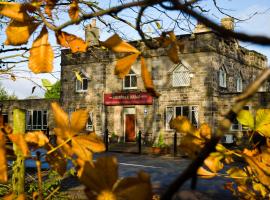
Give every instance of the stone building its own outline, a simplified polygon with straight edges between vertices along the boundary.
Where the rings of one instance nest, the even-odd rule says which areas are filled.
[[[72,54],[70,50],[63,49],[61,55],[61,94],[60,103],[68,113],[80,108],[86,108],[90,111],[87,130],[101,134],[107,129],[121,138],[124,142],[134,142],[139,129],[143,132],[144,136],[153,139],[161,132],[169,136],[173,133],[169,126],[170,118],[180,115],[187,116],[196,127],[205,122],[216,127],[219,117],[229,109],[233,102],[235,97],[243,91],[249,83],[253,81],[261,70],[267,67],[267,56],[240,46],[238,41],[224,38],[200,24],[198,24],[193,33],[177,37],[184,44],[184,48],[179,54],[181,60],[179,64],[172,63],[167,55],[167,49],[163,48],[152,50],[145,50],[144,54],[148,68],[151,73],[157,92],[161,94],[159,98],[154,98],[145,91],[141,75],[140,61],[136,62],[127,76],[123,79],[118,78],[114,73],[115,64],[120,55],[116,55],[112,52],[97,48],[98,41],[92,41],[92,45],[86,53]],[[254,110],[258,107],[265,106],[269,98],[267,94],[268,88],[267,83],[260,90],[246,108]],[[222,20],[222,24],[227,28],[233,29],[233,21],[227,18]],[[95,36],[98,40],[99,30],[92,24],[86,31],[94,30]],[[231,131],[241,131],[241,126],[236,122],[232,127]],[[77,79],[74,72],[78,72],[82,78],[82,82]],[[4,103],[4,111],[8,109],[11,104]],[[134,41],[133,45],[140,45],[141,41]],[[42,106],[49,109],[47,101]],[[87,38],[92,34],[86,33]]]

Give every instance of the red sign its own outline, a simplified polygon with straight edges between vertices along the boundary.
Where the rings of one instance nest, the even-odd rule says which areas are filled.
[[[114,93],[104,94],[104,105],[110,106],[119,105],[151,105],[153,102],[153,97],[147,93],[145,92],[136,92],[138,93],[132,92],[134,93]]]

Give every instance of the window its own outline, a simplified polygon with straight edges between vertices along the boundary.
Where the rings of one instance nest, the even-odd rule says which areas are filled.
[[[26,130],[46,130],[48,125],[47,123],[48,119],[47,111],[45,110],[31,110],[26,112]]]
[[[258,92],[266,92],[267,91],[267,87],[265,83],[262,85],[261,86],[258,90]]]
[[[236,84],[236,88],[237,92],[242,92],[243,90],[243,81],[241,77],[239,76],[237,79]]]
[[[219,86],[225,88],[226,88],[226,71],[224,69],[220,69],[219,72]]]
[[[125,76],[123,83],[123,88],[126,89],[137,89],[137,77],[135,73],[133,72],[135,71],[130,70],[129,74]]]
[[[182,64],[180,65],[173,71],[172,82],[173,87],[177,87],[188,86],[190,85],[190,73],[189,69],[184,66]]]
[[[240,131],[245,130],[245,127],[242,126],[242,124],[240,124],[236,118],[235,118],[233,122],[232,121],[231,130],[234,131]],[[244,106],[243,110],[251,110],[251,106]]]
[[[86,92],[88,88],[88,78],[81,73],[80,72],[81,80],[76,79],[76,92]]]
[[[180,115],[181,116],[186,116],[195,127],[198,127],[198,106],[176,106],[172,107],[167,107],[166,110],[166,130],[171,130],[170,127],[169,122],[170,124],[171,119],[176,117]]]
[[[90,111],[89,115],[86,127],[86,130],[90,131],[94,131],[93,122],[93,113],[91,112]]]

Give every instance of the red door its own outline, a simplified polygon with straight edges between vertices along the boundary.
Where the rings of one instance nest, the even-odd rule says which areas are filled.
[[[125,134],[126,142],[135,142],[136,138],[135,137],[135,115],[133,114],[126,114],[125,117]]]

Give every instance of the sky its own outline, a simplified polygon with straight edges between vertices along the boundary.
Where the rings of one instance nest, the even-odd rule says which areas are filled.
[[[270,0],[216,0],[217,4],[227,13],[240,19],[249,19],[247,20],[237,22],[235,30],[252,34],[258,34],[270,37]],[[50,38],[50,42],[54,47],[55,51],[54,68],[54,72],[51,74],[38,74],[38,75],[28,72],[23,72],[28,69],[27,63],[16,64],[16,68],[21,71],[20,76],[25,78],[17,78],[15,82],[9,79],[0,80],[2,84],[10,94],[15,93],[21,100],[30,96],[44,97],[44,89],[40,88],[42,78],[45,78],[49,80],[53,83],[60,79],[60,52],[59,48],[56,44],[53,33],[50,33],[49,38]],[[114,25],[116,24],[108,18],[103,18],[113,26],[117,27],[124,39],[131,40],[135,40],[140,39],[137,33],[133,30],[121,24]],[[213,0],[202,1],[202,5],[205,10],[209,10],[208,17],[218,23],[223,16],[212,4],[208,4]],[[270,59],[270,47],[256,45],[249,43],[241,43],[241,45],[249,49],[255,50],[265,55]],[[160,23],[164,29],[170,30],[173,26],[169,22],[164,13],[162,16],[155,10],[148,9],[149,16],[148,19],[157,15],[163,19]],[[72,33],[84,38],[83,25],[91,22],[87,21],[82,24],[75,26],[68,27],[65,31]],[[100,40],[105,40],[114,33],[109,31],[102,23],[97,22],[97,24],[100,28],[101,36]],[[135,23],[135,18],[136,16],[134,10],[127,10],[120,13],[120,16],[129,19]],[[154,32],[155,27],[148,25],[144,27],[144,31]],[[119,0],[112,0],[110,1],[102,1],[101,6],[107,6],[108,2],[113,4]],[[0,36],[0,42],[5,41],[5,34],[3,30]],[[66,21],[68,16],[64,15],[62,16],[58,16],[60,21]],[[176,12],[170,14],[173,18],[177,16]],[[33,94],[32,91],[33,86],[37,86]],[[31,37],[33,38],[37,37],[37,33]],[[178,30],[178,34],[185,33]],[[27,44],[30,48],[31,43]],[[38,83],[36,85],[32,82]],[[182,25],[185,25],[184,21]],[[14,58],[15,61],[17,58]],[[250,18],[254,14],[254,16]]]

